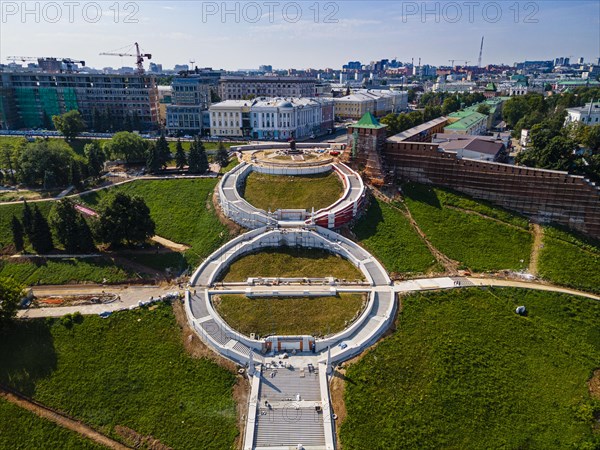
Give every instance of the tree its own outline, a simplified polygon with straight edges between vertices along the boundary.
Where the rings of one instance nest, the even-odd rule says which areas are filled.
[[[489,115],[491,110],[489,105],[487,104],[480,104],[477,108],[476,112],[481,113],[479,114]]]
[[[563,136],[554,136],[544,145],[540,147],[535,145],[528,149],[518,154],[516,160],[520,164],[527,165],[527,166],[547,169],[568,171],[573,166],[574,160],[574,152],[577,148],[577,144],[572,140]]]
[[[182,170],[184,170],[183,169],[187,163],[187,158],[185,153],[181,142],[179,138],[176,145],[175,162],[177,169]]]
[[[86,130],[86,125],[78,110],[72,110],[60,115],[56,115],[52,117],[52,120],[56,129],[64,136],[67,141],[74,139],[77,135]]]
[[[423,112],[423,121],[426,122],[432,120],[441,116],[442,115],[442,111],[440,107],[438,106],[426,106]]]
[[[156,142],[156,147],[159,165],[163,170],[167,168],[168,163],[172,158],[170,150],[169,145],[163,133]]]
[[[387,133],[390,135],[394,135],[398,133],[398,119],[399,115],[393,113],[389,113],[380,120],[380,123],[387,125]]]
[[[90,227],[84,217],[80,214],[77,218],[77,224],[78,246],[78,250],[83,253],[95,252],[97,250]]]
[[[23,251],[24,247],[24,232],[23,227],[20,221],[13,215],[11,222],[11,227],[14,245],[17,252]]]
[[[456,97],[452,96],[445,99],[442,105],[442,113],[443,115],[447,115],[453,112],[457,111],[461,108],[461,104],[460,102]]]
[[[121,131],[113,135],[112,139],[104,144],[104,150],[109,154],[112,159],[120,159],[130,163],[144,161],[145,159],[147,147],[146,143],[139,135],[125,131]]]
[[[88,168],[89,174],[93,177],[98,177],[102,172],[104,167],[104,163],[106,159],[104,152],[96,140],[84,146],[84,153],[87,159],[88,163]]]
[[[76,160],[83,161],[81,157],[75,154],[73,150],[64,142],[55,139],[47,141],[38,140],[25,146],[19,156],[19,178],[22,183],[29,186],[45,186],[49,188],[68,185],[70,180],[70,173],[68,169]]]
[[[507,124],[510,129],[513,129],[519,120],[523,118],[529,111],[529,106],[526,101],[524,97],[512,97],[504,103],[502,110],[502,115],[504,120]]]
[[[33,233],[33,213],[28,203],[25,200],[23,203],[23,216],[22,218],[23,228],[29,239]]]
[[[595,125],[587,128],[585,136],[582,143],[592,151],[592,153],[596,153],[600,152],[600,125]]]
[[[30,242],[35,252],[39,254],[45,254],[51,251],[54,247],[50,230],[47,220],[42,214],[36,204],[33,209],[33,214],[32,233],[30,237]]]
[[[210,91],[211,103],[216,103],[221,102],[221,99],[216,90],[212,89]]]
[[[188,172],[195,174],[201,174],[205,173],[208,169],[208,161],[204,147],[203,143],[198,136],[196,136],[190,146],[190,151],[188,161]]]
[[[25,295],[24,286],[12,278],[2,277],[4,278],[0,278],[0,327],[6,327],[9,322],[15,317],[21,301]]]
[[[69,199],[63,199],[58,202],[55,202],[49,214],[48,221],[58,240],[64,247],[68,253],[87,252],[95,248],[90,230],[87,224],[81,215],[75,208],[74,203]]]
[[[11,180],[11,184],[16,184],[16,179],[15,174],[16,170],[14,170],[13,165],[13,150],[7,145],[2,145],[2,157],[3,161],[2,162],[4,166],[7,170],[7,172]]]
[[[148,146],[146,161],[146,168],[149,173],[154,174],[161,170],[161,161],[158,149],[156,145],[152,144]]]
[[[46,111],[44,109],[42,116],[42,125],[43,129],[48,130],[49,130],[53,128],[53,124],[52,121]]]
[[[215,162],[219,164],[221,168],[222,167],[226,167],[228,165],[229,161],[229,154],[225,146],[221,141],[218,146],[218,149],[215,158]]]
[[[113,245],[139,243],[144,242],[155,234],[155,222],[151,219],[149,209],[142,198],[138,196],[131,196],[122,192],[117,192],[102,199],[98,207],[99,219],[96,225],[96,235],[99,241],[105,243]]]

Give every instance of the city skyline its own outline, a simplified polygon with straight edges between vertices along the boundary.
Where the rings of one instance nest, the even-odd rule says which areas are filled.
[[[257,67],[262,64],[272,65],[275,69],[298,68],[339,68],[350,60],[359,60],[364,64],[384,58],[409,62],[421,58],[422,64],[447,65],[451,59],[476,65],[481,37],[486,36],[482,64],[512,64],[524,60],[548,60],[562,56],[596,62],[600,54],[600,3],[591,1],[501,2],[322,2],[172,2],[167,5],[156,2],[145,1],[125,3],[104,2],[92,3],[29,2],[25,8],[19,2],[2,2],[2,30],[0,34],[1,63],[7,63],[6,56],[59,56],[85,60],[88,66],[107,67],[134,66],[134,57],[98,56],[102,52],[129,47],[137,40],[144,51],[152,54],[152,61],[168,68],[194,60],[196,66],[233,70]]]

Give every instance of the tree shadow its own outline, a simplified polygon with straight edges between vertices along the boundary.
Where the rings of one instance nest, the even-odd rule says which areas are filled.
[[[30,321],[15,321],[0,332],[0,383],[31,397],[35,392],[36,382],[50,376],[57,366],[57,356],[49,323],[45,320],[32,320]]]
[[[377,224],[384,222],[383,212],[379,203],[373,200],[370,205],[364,217],[360,219],[356,226],[354,227],[354,231],[359,240],[367,239],[373,236],[377,233]]]
[[[403,187],[404,195],[412,200],[423,203],[427,204],[438,209],[442,209],[442,205],[437,195],[437,194],[431,186],[418,184],[408,184]]]

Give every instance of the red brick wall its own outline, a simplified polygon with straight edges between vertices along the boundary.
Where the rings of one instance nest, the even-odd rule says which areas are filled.
[[[475,198],[487,200],[503,207],[517,211],[543,223],[557,223],[594,237],[600,240],[600,189],[583,178],[562,173],[487,162],[459,159],[453,154],[437,152],[437,144],[408,142],[396,143],[387,142],[384,148],[385,159],[389,168],[394,170],[399,179],[437,185],[457,190]]]

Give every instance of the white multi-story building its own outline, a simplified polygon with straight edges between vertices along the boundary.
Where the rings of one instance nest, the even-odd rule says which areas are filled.
[[[566,118],[565,124],[573,122],[581,122],[588,125],[595,125],[600,124],[600,101],[598,102],[592,102],[588,103],[583,107],[568,108],[567,111],[568,114]]]
[[[343,119],[360,119],[365,113],[370,112],[375,116],[380,117],[390,113],[398,113],[407,109],[408,99],[408,93],[403,91],[360,89],[354,91],[348,95],[334,99],[335,105],[336,117]]]
[[[327,133],[334,125],[334,105],[332,99],[320,98],[260,98],[252,100],[228,100],[213,105],[209,108],[211,127],[211,135],[217,137],[246,137],[255,139],[286,140],[293,137],[298,139],[307,138]]]
[[[219,95],[222,100],[239,100],[247,98],[268,97],[314,97],[316,92],[316,86],[317,80],[313,78],[289,77],[261,76],[223,76],[219,82]]]

